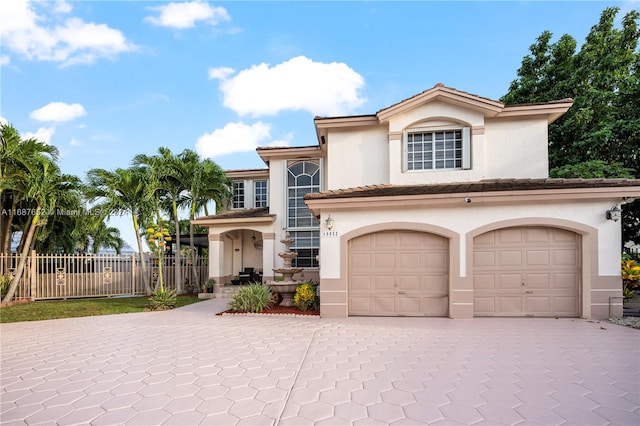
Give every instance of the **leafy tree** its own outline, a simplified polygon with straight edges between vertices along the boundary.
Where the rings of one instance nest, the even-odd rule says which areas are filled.
[[[512,82],[508,92],[501,100],[507,104],[545,102],[570,97],[574,99],[574,104],[565,115],[549,126],[549,154],[550,166],[555,176],[588,178],[596,176],[629,178],[634,176],[640,163],[640,53],[638,49],[640,12],[632,10],[623,17],[621,28],[615,28],[614,21],[619,9],[611,6],[603,11],[597,24],[593,26],[580,50],[576,52],[576,40],[566,33],[556,43],[550,43],[552,35],[546,30],[530,48],[530,54],[524,57],[516,79]],[[640,201],[625,206],[623,221],[623,241],[640,239]]]

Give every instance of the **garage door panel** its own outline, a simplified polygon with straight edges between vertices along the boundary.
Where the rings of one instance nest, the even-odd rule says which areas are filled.
[[[421,281],[419,290],[423,293],[430,295],[445,296],[448,294],[448,277],[441,275],[425,275],[421,277]]]
[[[357,312],[357,313],[366,315],[372,313],[371,299],[368,297],[359,297],[353,296],[349,298],[349,304],[350,308],[353,312]]]
[[[496,254],[498,259],[497,266],[500,267],[518,267],[522,266],[522,252],[518,250],[511,250],[507,251],[501,251]]]
[[[581,273],[580,236],[569,231],[545,227],[517,227],[490,232],[474,238],[474,311],[475,315],[516,316],[579,316],[580,308],[580,281]],[[492,264],[492,252],[496,261]]]
[[[495,301],[495,297],[491,296],[484,297],[480,296],[476,296],[474,299],[474,313],[477,315],[493,315],[496,311]]]
[[[380,233],[373,234],[374,247],[377,248],[389,247],[396,248],[396,233],[388,232],[382,232]]]
[[[474,266],[476,270],[484,268],[488,268],[492,269],[496,266],[495,259],[495,252],[476,251],[474,254]]]
[[[544,315],[552,311],[551,304],[551,296],[534,296],[525,296],[524,300],[525,304],[524,309],[527,313],[531,314]]]
[[[419,275],[398,275],[398,289],[401,291],[419,291],[421,287],[420,284],[421,279]]]
[[[400,268],[407,269],[420,269],[421,263],[421,253],[417,252],[410,253],[403,253],[398,255],[397,263]]]
[[[531,273],[526,275],[524,280],[528,289],[551,289],[551,274],[546,273],[542,274]]]
[[[553,288],[560,289],[573,290],[577,291],[579,287],[579,277],[577,273],[570,274],[572,273],[566,274],[558,273],[553,275]]]
[[[504,314],[508,315],[510,314],[521,313],[523,310],[522,296],[496,296],[496,303],[498,311]]]
[[[576,296],[557,296],[553,298],[553,311],[559,315],[571,315],[579,310],[579,298]]]
[[[395,269],[397,266],[395,253],[391,252],[384,252],[380,253],[375,253],[372,255],[373,259],[373,269]]]
[[[548,250],[526,250],[526,266],[541,266],[548,267],[550,264],[550,255]]]
[[[553,266],[578,266],[578,254],[576,250],[565,250],[557,249],[553,251]]]
[[[371,275],[352,275],[350,280],[351,288],[355,291],[370,291],[374,289],[372,282]]]
[[[397,315],[396,302],[396,296],[390,296],[386,297],[382,296],[372,297],[372,313],[376,315]]]
[[[521,232],[517,229],[512,229],[506,228],[508,229],[497,230],[497,243],[501,244],[505,244],[522,243],[522,239],[523,237]]]
[[[351,257],[351,264],[352,268],[363,269],[369,269],[373,266],[372,255],[369,253],[353,253]]]
[[[388,316],[405,315],[410,316],[439,315],[448,315],[448,239],[427,233],[407,231],[382,231],[353,239],[349,243],[349,315],[375,315]]]
[[[530,228],[524,230],[524,235],[523,242],[530,243],[545,243],[542,245],[547,245],[551,241],[552,235],[550,229],[544,228]]]
[[[395,293],[395,275],[384,275],[380,274],[378,275],[373,275],[372,279],[374,283],[374,289],[373,287],[374,292],[388,292]]]
[[[421,268],[430,270],[432,273],[436,272],[441,273],[445,273],[448,269],[448,254],[442,251],[435,253],[426,253],[422,254],[421,259]]]
[[[516,274],[509,274],[505,273],[498,276],[498,286],[497,290],[520,290],[522,286],[522,275],[518,273]]]
[[[476,292],[484,290],[495,290],[495,274],[474,274],[474,287]]]

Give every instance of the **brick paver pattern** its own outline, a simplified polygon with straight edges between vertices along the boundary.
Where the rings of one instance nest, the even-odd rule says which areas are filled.
[[[0,325],[0,421],[1,425],[69,424],[112,425],[343,425],[429,424],[438,425],[640,425],[640,331],[611,324],[581,319],[486,318],[462,321],[443,318],[374,318],[322,319],[317,317],[214,315],[226,308],[227,299],[215,299],[171,311],[6,324]]]

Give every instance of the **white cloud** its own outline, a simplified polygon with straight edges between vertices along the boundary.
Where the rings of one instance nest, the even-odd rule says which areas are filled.
[[[10,62],[10,57],[7,55],[0,55],[0,66],[8,65]]]
[[[30,118],[43,122],[67,122],[86,115],[86,111],[82,105],[77,103],[69,104],[62,102],[52,102],[39,109],[35,110],[30,113]]]
[[[306,110],[315,115],[344,115],[354,110],[365,102],[366,98],[360,96],[358,92],[364,85],[364,78],[344,63],[325,63],[315,62],[303,56],[299,56],[272,67],[264,63],[242,71],[232,78],[223,80],[220,85],[224,98],[224,105],[242,115],[274,115],[284,110]]]
[[[235,72],[235,70],[231,68],[227,67],[221,67],[217,68],[209,68],[208,71],[208,78],[211,79],[216,79],[225,80],[227,77]]]
[[[54,7],[54,11],[57,13],[62,13],[60,14],[69,13],[72,11],[72,5],[64,0],[57,0]]]
[[[222,7],[211,7],[208,3],[199,1],[171,3],[162,6],[152,7],[149,9],[160,12],[158,16],[148,16],[144,20],[158,26],[169,27],[179,29],[191,28],[195,26],[197,21],[203,21],[213,26],[225,21],[229,21],[230,18],[226,10]]]
[[[101,57],[112,58],[121,53],[137,50],[137,46],[127,41],[124,35],[118,30],[111,28],[104,24],[87,23],[76,17],[71,17],[65,21],[49,22],[49,18],[56,19],[54,15],[45,16],[37,14],[36,7],[41,8],[47,6],[45,2],[34,2],[27,0],[13,0],[3,3],[3,12],[0,16],[0,35],[5,49],[20,55],[27,59],[32,60],[60,62],[65,66],[80,63],[93,63],[96,59]],[[57,2],[54,8],[54,12],[67,13],[71,11],[71,6],[65,2]]]
[[[270,136],[271,126],[270,124],[260,122],[250,125],[240,122],[228,123],[221,129],[217,129],[210,133],[200,136],[197,141],[195,148],[197,153],[203,157],[211,158],[234,153],[247,152],[253,151],[259,146],[268,146],[273,143]],[[279,141],[280,146],[284,143]]]
[[[7,119],[2,116],[0,116],[0,125],[8,125],[9,123]]]
[[[55,131],[55,127],[40,127],[35,133],[31,132],[27,132],[21,135],[22,139],[34,138],[46,144],[50,144],[51,139]]]

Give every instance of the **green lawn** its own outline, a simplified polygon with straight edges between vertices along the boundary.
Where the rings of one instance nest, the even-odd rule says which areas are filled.
[[[143,312],[148,309],[149,303],[147,297],[115,297],[116,298],[80,299],[57,301],[41,301],[4,307],[0,308],[0,323],[41,320],[74,317],[105,315],[138,312]],[[184,306],[201,301],[196,295],[178,295],[176,307]]]

